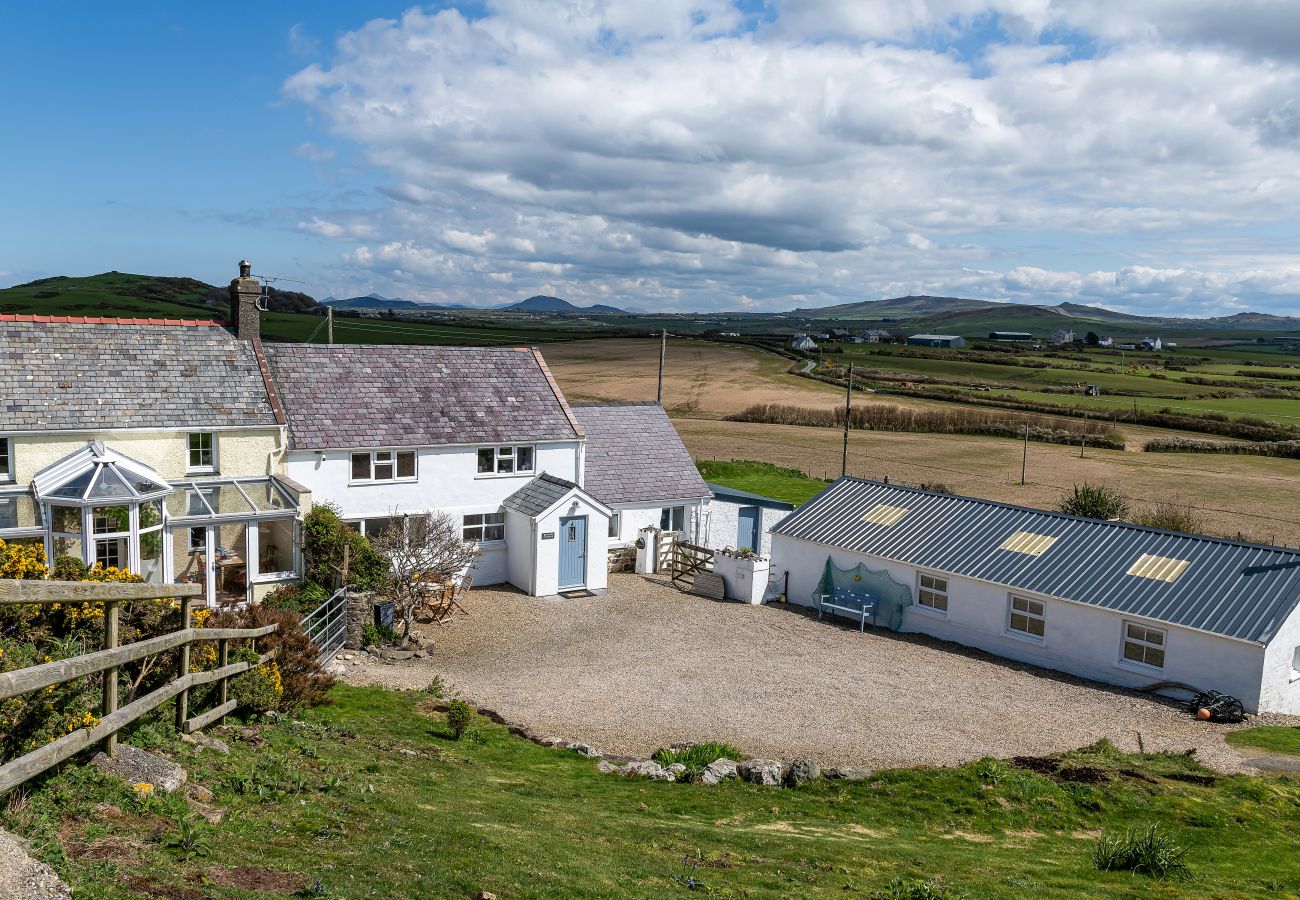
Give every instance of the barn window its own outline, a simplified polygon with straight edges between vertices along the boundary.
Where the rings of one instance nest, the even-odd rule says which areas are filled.
[[[919,605],[938,612],[946,613],[948,609],[948,579],[922,573],[919,576],[918,601]]]
[[[1165,657],[1165,644],[1166,634],[1164,630],[1126,621],[1124,628],[1124,635],[1122,657],[1124,661],[1137,663],[1155,668],[1163,668]]]
[[[1013,595],[1011,598],[1008,625],[1009,630],[1024,635],[1040,639],[1044,637],[1045,631],[1045,602]]]
[[[877,504],[862,517],[862,522],[868,524],[893,525],[900,521],[907,514],[908,509],[885,504]]]
[[[1134,564],[1128,569],[1127,574],[1170,583],[1176,581],[1191,563],[1189,561],[1150,554],[1142,554]]]
[[[1018,530],[1000,545],[1000,549],[1036,557],[1041,555],[1055,543],[1056,537]]]

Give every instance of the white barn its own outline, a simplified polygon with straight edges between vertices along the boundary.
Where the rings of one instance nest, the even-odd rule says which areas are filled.
[[[1074,516],[842,477],[772,529],[773,578],[788,577],[787,600],[814,607],[836,569],[875,573],[905,587],[909,600],[894,619],[901,631],[920,632],[1013,659],[1117,685],[1140,688],[1168,681],[1238,696],[1248,711],[1300,714],[1300,552]]]

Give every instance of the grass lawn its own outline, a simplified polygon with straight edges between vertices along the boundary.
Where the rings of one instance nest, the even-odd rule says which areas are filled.
[[[1293,837],[1300,824],[1300,784],[1284,778],[1217,777],[1184,755],[1124,755],[1105,745],[1022,765],[984,759],[959,768],[881,771],[863,782],[819,782],[795,790],[728,782],[714,787],[649,782],[599,774],[592,760],[534,745],[480,718],[462,741],[452,741],[430,694],[338,687],[332,707],[307,712],[297,724],[285,722],[215,732],[233,747],[228,756],[182,744],[168,745],[195,782],[210,787],[227,814],[219,827],[202,826],[184,842],[176,817],[185,815],[179,796],[136,801],[124,786],[84,767],[51,778],[0,814],[0,824],[32,840],[38,855],[55,866],[82,898],[244,898],[266,895],[225,885],[245,879],[318,886],[306,897],[465,898],[487,889],[502,897],[662,897],[697,893],[725,897],[1219,897],[1296,896],[1300,873]],[[1097,872],[1090,857],[1098,838],[1151,824],[1189,850],[1190,880],[1159,881],[1129,872]],[[947,893],[902,892],[938,877]]]
[[[822,490],[830,482],[810,477],[796,469],[779,467],[770,463],[743,460],[721,461],[702,460],[696,464],[704,480],[733,488],[800,505]]]
[[[1227,743],[1234,746],[1254,748],[1274,753],[1300,756],[1300,727],[1272,726],[1262,726],[1229,733],[1226,738]]]

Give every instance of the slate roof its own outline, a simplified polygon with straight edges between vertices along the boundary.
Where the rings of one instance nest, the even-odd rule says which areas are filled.
[[[583,434],[539,353],[530,349],[396,345],[326,345],[266,343],[263,348],[288,419],[291,449],[351,448],[461,444],[498,444],[579,438]]]
[[[1300,551],[1110,522],[842,477],[775,526],[773,533],[1104,608],[1255,643],[1267,643],[1300,601]],[[1146,554],[1189,563],[1172,583],[1127,573]],[[1037,557],[1000,548],[1017,531],[1056,539]],[[863,522],[863,516],[882,503],[907,512],[893,525]]]
[[[584,479],[585,489],[604,503],[611,504],[710,497],[711,493],[663,408],[658,403],[628,403],[624,404],[574,404],[573,410],[587,434]]]
[[[552,507],[577,486],[576,483],[542,472],[502,502],[504,507],[521,513],[530,517],[536,517]]]
[[[0,431],[98,430],[112,428],[202,428],[277,424],[252,343],[239,340],[218,323],[201,321],[0,315]]]
[[[795,509],[795,504],[762,495],[711,482],[706,482],[715,500],[750,506],[758,506],[778,510],[790,511]]]

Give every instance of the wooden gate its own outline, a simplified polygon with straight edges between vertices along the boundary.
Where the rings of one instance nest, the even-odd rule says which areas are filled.
[[[686,591],[693,586],[696,577],[700,572],[712,572],[714,552],[708,548],[677,540],[672,542],[668,555],[668,570],[674,584]]]

